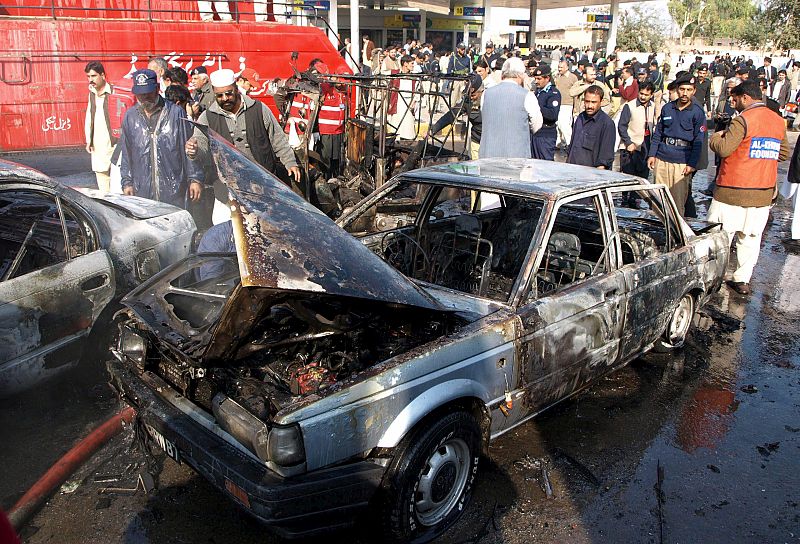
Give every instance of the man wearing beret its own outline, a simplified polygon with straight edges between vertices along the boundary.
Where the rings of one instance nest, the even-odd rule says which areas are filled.
[[[121,151],[121,181],[123,193],[168,203],[181,207],[186,207],[186,199],[196,202],[200,198],[204,176],[202,169],[199,165],[188,159],[182,151],[190,135],[190,126],[183,108],[165,100],[159,94],[159,87],[156,73],[149,69],[134,71],[132,90],[138,106],[129,108],[125,113],[122,124]]]
[[[234,72],[229,69],[221,69],[211,74],[211,80],[215,101],[207,110],[200,114],[198,123],[209,127],[232,144],[247,157],[278,177],[285,178],[291,177],[293,190],[301,194],[299,187],[301,175],[294,153],[289,145],[287,137],[272,113],[264,104],[240,93],[236,85]],[[195,128],[192,138],[186,143],[185,152],[190,159],[199,158],[200,162],[207,164],[210,160],[208,138],[200,129]],[[227,188],[220,182],[216,182],[214,190],[215,198],[212,221],[217,224],[230,218]]]
[[[207,70],[204,66],[200,66],[191,70],[190,74],[192,83],[194,90],[193,100],[192,104],[193,116],[196,120],[200,113],[209,107],[214,103],[214,98]]]
[[[669,189],[681,216],[685,215],[685,205],[689,194],[692,175],[697,169],[705,141],[705,114],[702,108],[692,100],[695,90],[695,77],[688,73],[683,73],[673,83],[678,96],[675,100],[664,105],[653,132],[647,164],[649,169],[653,170],[656,183],[664,183]]]
[[[557,137],[557,123],[560,111],[561,99],[560,92],[552,82],[551,70],[549,65],[543,64],[535,68],[533,75],[535,86],[535,92],[543,118],[543,126],[531,136],[531,158],[553,161]]]

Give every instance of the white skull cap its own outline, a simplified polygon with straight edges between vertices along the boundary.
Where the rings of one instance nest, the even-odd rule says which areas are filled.
[[[234,85],[235,81],[235,75],[233,70],[229,69],[221,69],[211,73],[210,77],[211,85],[214,87],[224,87]]]

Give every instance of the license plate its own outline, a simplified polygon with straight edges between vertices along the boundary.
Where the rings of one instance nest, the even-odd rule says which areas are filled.
[[[144,424],[148,433],[157,444],[165,451],[168,456],[177,462],[180,462],[178,449],[174,443],[167,439],[157,430],[148,424]]]

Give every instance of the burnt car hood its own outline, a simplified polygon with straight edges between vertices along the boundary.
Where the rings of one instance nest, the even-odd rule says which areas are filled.
[[[217,308],[200,321],[183,318],[168,298],[181,290],[173,282],[192,265],[188,261],[171,267],[131,292],[123,301],[147,324],[149,329],[194,359],[217,359],[232,356],[257,321],[259,312],[269,306],[269,300],[292,295],[299,297],[347,297],[385,304],[416,307],[436,311],[449,311],[413,282],[381,259],[325,215],[292,191],[288,186],[244,157],[228,143],[211,133],[211,149],[221,181],[228,187],[240,280],[239,284],[225,294],[224,307]]]

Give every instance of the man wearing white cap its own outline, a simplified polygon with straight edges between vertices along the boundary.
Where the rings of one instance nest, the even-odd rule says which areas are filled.
[[[301,174],[294,154],[282,129],[272,113],[264,104],[240,93],[236,85],[234,72],[229,69],[222,69],[212,73],[210,77],[215,101],[207,110],[200,114],[198,123],[206,125],[233,144],[240,152],[272,173],[282,178],[291,177],[293,191],[300,193]],[[199,154],[204,163],[208,158],[209,144],[207,137],[196,127],[193,136],[186,144],[186,155],[193,159]],[[229,215],[227,190],[219,181],[215,187],[215,200],[212,221],[216,224],[227,219]]]

